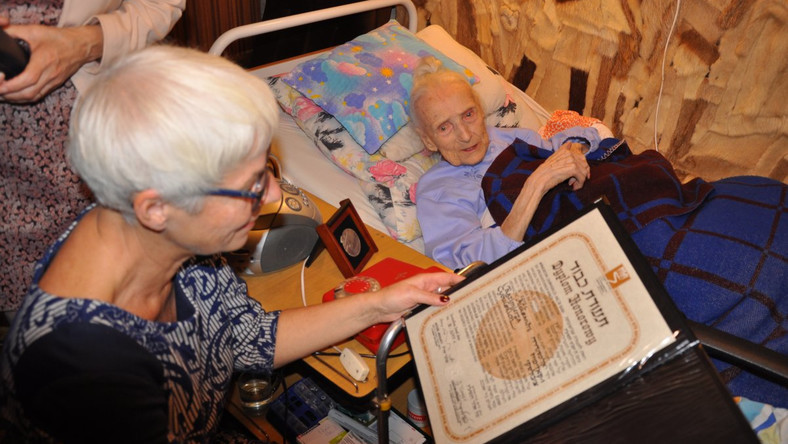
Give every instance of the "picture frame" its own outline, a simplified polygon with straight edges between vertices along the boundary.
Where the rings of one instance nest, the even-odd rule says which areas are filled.
[[[344,277],[349,278],[359,273],[378,249],[349,198],[340,202],[340,208],[329,218],[327,222],[318,226],[317,231],[320,241],[337,265]]]

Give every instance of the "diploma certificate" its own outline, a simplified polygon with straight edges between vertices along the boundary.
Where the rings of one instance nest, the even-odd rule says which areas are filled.
[[[619,377],[639,367],[655,353],[675,341],[674,335],[617,238],[598,209],[593,209],[537,243],[497,262],[484,274],[463,284],[451,293],[452,303],[442,307],[429,307],[406,318],[406,329],[416,364],[436,443],[472,443],[489,441],[609,379]]]

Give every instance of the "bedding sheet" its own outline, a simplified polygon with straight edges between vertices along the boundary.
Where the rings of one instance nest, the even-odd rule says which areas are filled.
[[[359,184],[358,180],[344,171],[324,155],[296,123],[291,116],[280,109],[280,125],[272,143],[271,153],[280,161],[282,174],[287,180],[330,204],[338,207],[340,201],[346,198],[350,199],[364,223],[384,233],[389,232]],[[423,253],[423,240],[419,238],[404,245]],[[323,221],[327,220],[331,215],[323,214]]]
[[[315,195],[330,204],[338,206],[340,201],[346,198],[350,198],[359,215],[366,224],[384,232],[387,232],[376,212],[371,207],[366,196],[361,190],[355,178],[347,174],[323,155],[314,145],[288,114],[280,110],[280,125],[271,147],[271,153],[280,160],[283,176],[295,185]],[[325,221],[331,215],[322,215]]]
[[[577,194],[564,184],[551,190],[543,199],[526,236],[541,233],[604,194],[678,307],[688,318],[720,329],[788,355],[788,185],[768,178],[751,176],[734,177],[712,182],[698,179],[682,184],[668,161],[654,150],[634,155],[622,143],[605,161],[589,161],[592,177]],[[550,153],[516,142],[494,161],[483,180],[483,187],[490,211],[497,223],[502,223],[525,179]],[[736,395],[782,407],[788,406],[788,388],[769,382],[717,360],[716,365],[731,392]]]

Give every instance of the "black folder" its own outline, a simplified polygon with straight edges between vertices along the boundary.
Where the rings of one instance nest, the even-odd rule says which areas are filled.
[[[406,317],[406,329],[436,442],[506,442],[759,442],[753,431],[725,387],[696,337],[611,209],[601,201],[579,213],[576,218],[531,241],[484,268],[447,292],[453,301],[445,307],[421,307]]]

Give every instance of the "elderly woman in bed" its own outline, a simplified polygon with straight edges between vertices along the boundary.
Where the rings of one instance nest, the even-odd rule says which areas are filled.
[[[414,70],[414,83],[411,94],[411,121],[426,147],[441,154],[442,160],[425,173],[418,182],[416,198],[418,215],[427,254],[450,268],[460,268],[478,260],[491,262],[520,245],[536,208],[546,192],[565,181],[575,190],[581,188],[591,174],[585,155],[594,156],[601,143],[599,133],[594,128],[572,127],[544,140],[535,131],[519,128],[500,129],[486,126],[479,98],[466,80],[458,74],[442,67],[437,59],[426,56]],[[481,180],[485,171],[498,154],[517,139],[554,152],[525,183],[508,217],[499,225],[491,221],[481,188]]]
[[[277,103],[265,84],[227,60],[188,49],[157,47],[134,53],[107,70],[81,100],[73,118],[69,154],[75,168],[96,195],[99,203],[87,209],[38,263],[33,284],[5,341],[2,358],[2,415],[8,435],[20,441],[110,442],[120,439],[137,442],[206,442],[215,432],[234,370],[268,371],[344,339],[373,324],[394,320],[417,304],[443,304],[435,290],[455,284],[460,278],[449,273],[423,274],[380,291],[322,305],[279,312],[265,312],[218,253],[242,247],[263,203],[278,199],[279,189],[266,166],[270,140],[277,125]]]
[[[788,186],[772,179],[747,176],[708,182],[698,179],[681,183],[668,161],[653,149],[634,156],[623,142],[610,138],[599,140],[593,129],[575,127],[570,134],[559,134],[545,141],[529,130],[485,128],[474,93],[465,81],[428,63],[417,67],[411,100],[412,118],[428,149],[439,151],[444,159],[423,175],[417,186],[417,211],[428,254],[448,266],[461,267],[475,261],[492,262],[522,244],[522,240],[545,231],[604,194],[680,310],[690,319],[707,324],[783,353],[788,353],[788,253],[785,248],[788,231],[786,200]],[[761,379],[738,368],[719,362],[715,363],[732,393],[788,408],[788,388]],[[580,136],[590,149],[571,143]]]

